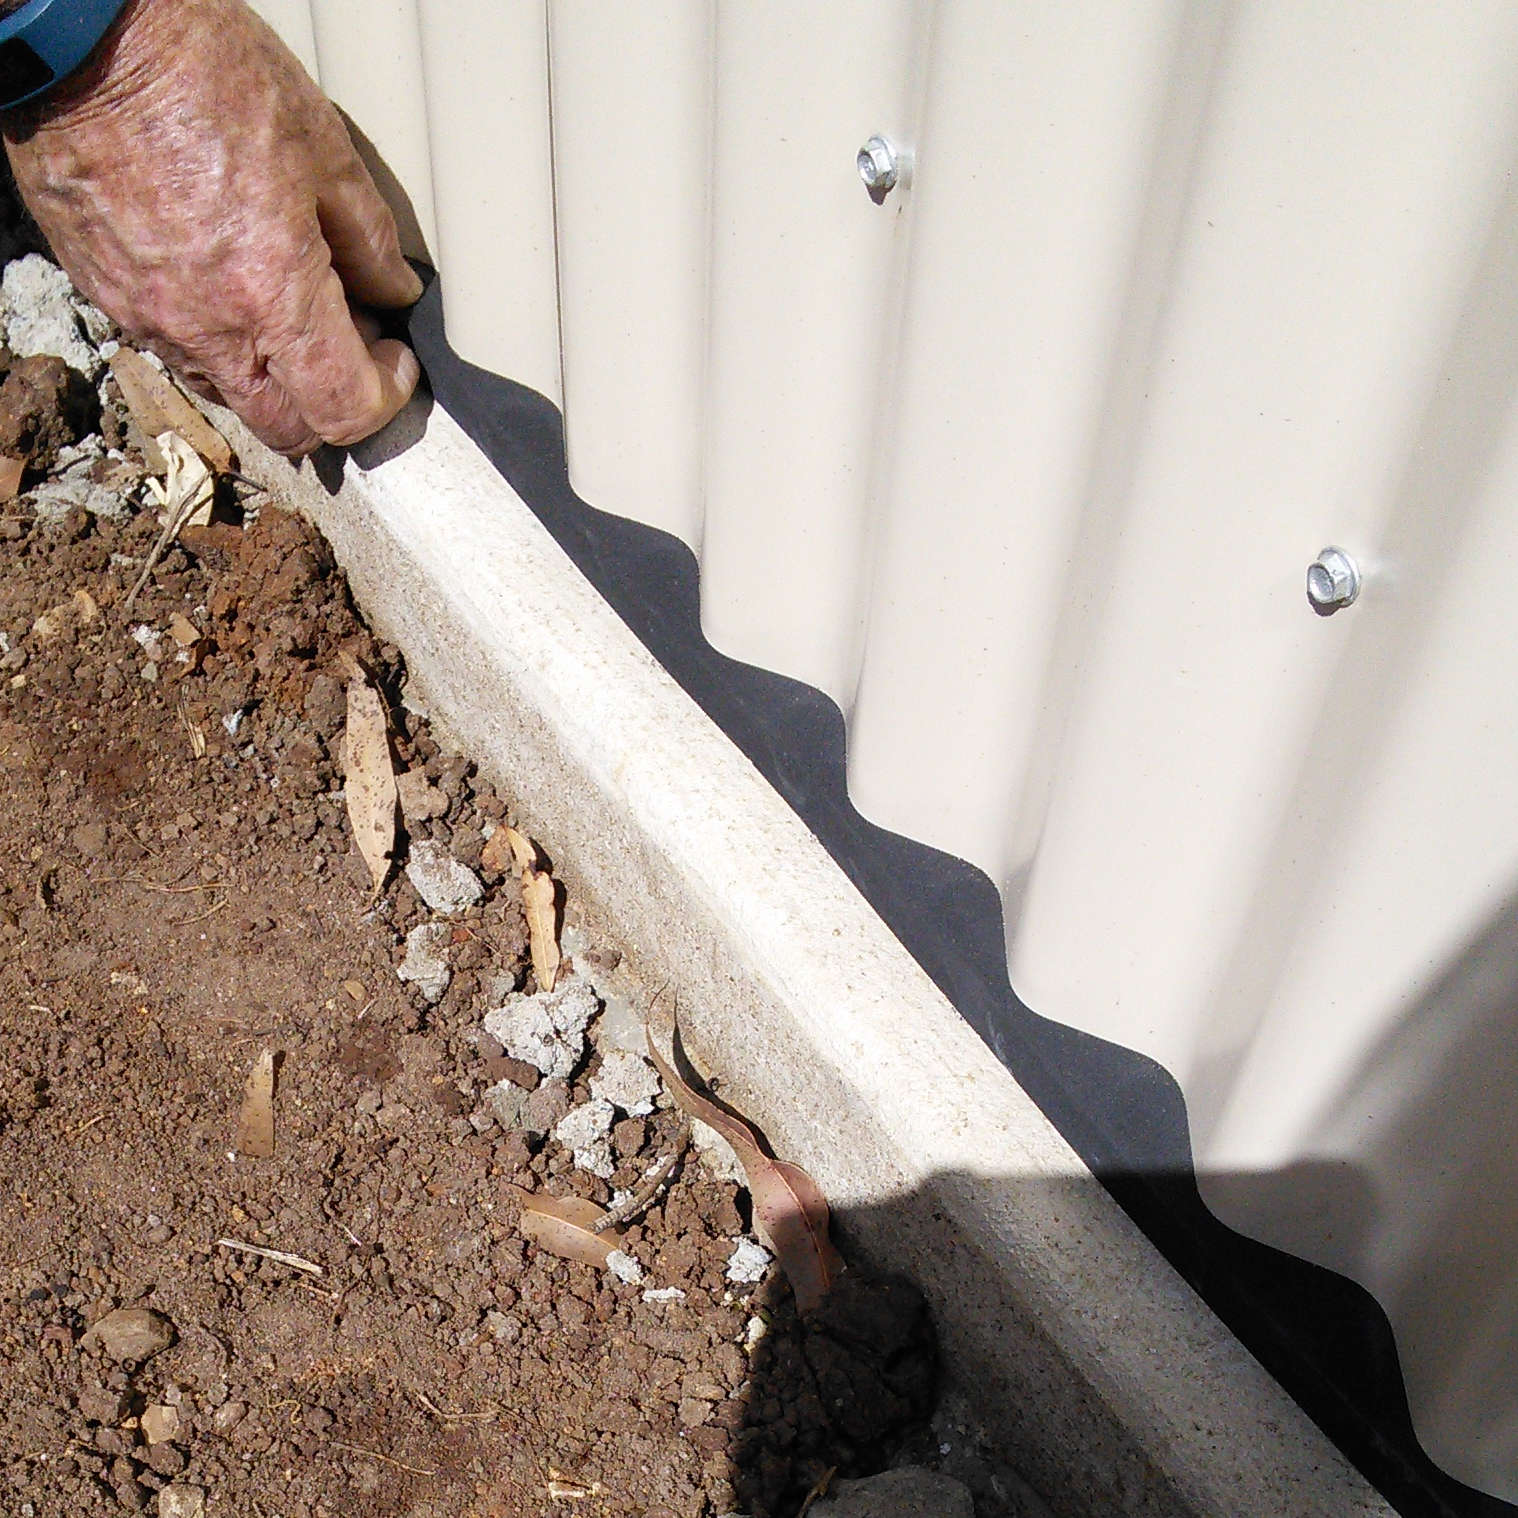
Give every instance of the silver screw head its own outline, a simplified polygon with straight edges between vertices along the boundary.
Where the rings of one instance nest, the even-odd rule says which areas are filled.
[[[871,197],[878,203],[896,186],[899,176],[898,155],[891,143],[880,134],[871,136],[859,150],[856,159],[859,175]]]
[[[1316,612],[1325,617],[1357,600],[1361,586],[1361,574],[1353,557],[1342,548],[1330,546],[1323,548],[1307,570],[1307,597]]]

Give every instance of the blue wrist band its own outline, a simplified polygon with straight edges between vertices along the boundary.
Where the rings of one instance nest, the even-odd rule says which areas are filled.
[[[37,97],[80,67],[95,49],[125,5],[126,0],[27,0],[26,4],[0,22],[0,110]]]

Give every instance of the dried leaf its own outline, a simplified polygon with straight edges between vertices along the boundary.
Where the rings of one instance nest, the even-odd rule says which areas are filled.
[[[146,439],[158,439],[163,432],[176,433],[219,474],[231,470],[233,453],[225,438],[173,381],[136,350],[123,346],[110,358],[110,366],[125,401]]]
[[[18,493],[26,465],[26,460],[9,456],[0,455],[0,501],[9,501],[14,499]]]
[[[275,1143],[274,1116],[275,1050],[265,1048],[256,1059],[248,1079],[238,1121],[234,1148],[240,1155],[267,1158],[273,1156]]]
[[[556,1256],[604,1269],[609,1255],[622,1247],[622,1233],[609,1227],[598,1234],[592,1227],[605,1216],[603,1209],[583,1198],[556,1198],[508,1184],[507,1189],[522,1205],[520,1229],[525,1236]]]
[[[806,1313],[820,1303],[844,1265],[829,1237],[829,1209],[819,1187],[802,1168],[767,1155],[754,1128],[747,1121],[695,1091],[674,1069],[676,1032],[674,1015],[658,1018],[651,1012],[648,1033],[649,1056],[665,1082],[670,1095],[687,1114],[716,1130],[731,1145],[743,1168],[751,1197],[756,1228],[777,1258],[791,1286],[799,1312]],[[655,1045],[654,1021],[667,1025],[670,1055],[667,1060]]]
[[[395,836],[396,789],[390,757],[385,712],[381,698],[355,662],[350,660],[345,737],[345,801],[350,822],[359,851],[370,871],[374,892],[377,896],[389,872]]]
[[[165,431],[158,436],[157,443],[164,459],[165,481],[149,478],[146,484],[162,509],[162,528],[124,602],[123,613],[129,617],[138,595],[169,545],[187,525],[208,525],[214,498],[214,478],[204,459],[183,439],[174,433]]]
[[[528,868],[521,874],[521,886],[524,909],[530,937],[530,952],[534,975],[540,991],[552,991],[561,961],[557,938],[554,882],[549,874]]]
[[[518,872],[536,868],[536,850],[529,840],[516,829],[504,824],[497,827],[482,849],[481,862],[486,869],[504,875],[513,864]]]
[[[165,480],[161,483],[152,479],[148,480],[149,489],[159,502],[165,521],[172,525],[171,534],[175,536],[187,526],[203,527],[209,525],[214,502],[215,478],[207,462],[180,435],[166,430],[155,439],[165,462]]]

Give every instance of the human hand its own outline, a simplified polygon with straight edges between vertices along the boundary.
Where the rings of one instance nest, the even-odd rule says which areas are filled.
[[[419,298],[422,283],[400,255],[395,223],[356,154],[339,115],[272,31],[240,0],[130,0],[116,26],[88,64],[39,103],[8,112],[3,134],[19,188],[59,260],[82,292],[204,395],[235,410],[266,443],[292,456],[366,437],[394,417],[418,383],[418,361],[401,341],[377,338],[374,321],[349,306],[404,307]]]

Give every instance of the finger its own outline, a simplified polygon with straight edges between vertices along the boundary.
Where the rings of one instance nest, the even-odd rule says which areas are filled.
[[[330,269],[321,279],[297,334],[267,356],[269,376],[282,385],[310,429],[328,442],[344,446],[375,433],[401,409],[415,388],[421,373],[416,358],[403,343],[385,338],[367,346],[354,323],[338,275]]]
[[[350,295],[361,303],[384,308],[406,307],[420,299],[423,284],[401,254],[395,220],[360,161],[353,155],[348,171],[328,176],[321,191],[317,209],[320,226],[331,253],[332,262]]]
[[[225,398],[223,403],[236,412],[265,444],[288,457],[300,457],[315,450],[323,442],[307,422],[284,386],[271,376],[264,375],[238,381],[222,380],[220,388]]]

